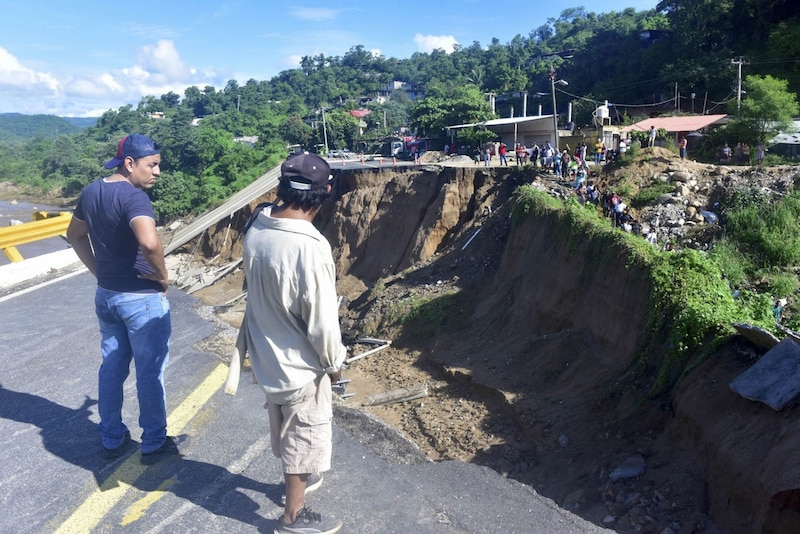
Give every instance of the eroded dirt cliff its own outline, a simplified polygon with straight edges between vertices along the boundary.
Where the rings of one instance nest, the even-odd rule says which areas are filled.
[[[371,394],[426,383],[430,396],[403,404],[363,407],[410,437],[432,460],[451,458],[482,463],[523,482],[589,520],[621,532],[789,532],[798,525],[800,474],[797,467],[798,423],[794,404],[779,412],[736,396],[727,385],[757,357],[748,343],[736,338],[681,381],[672,396],[648,401],[633,390],[610,403],[606,390],[632,362],[647,315],[650,285],[646,270],[628,264],[624,251],[609,250],[591,237],[566,239],[557,215],[531,217],[512,232],[509,220],[510,200],[520,176],[508,169],[427,165],[379,171],[337,172],[337,198],[315,221],[334,246],[341,293],[349,302],[341,320],[349,344],[364,335],[392,339],[391,349],[352,363],[345,375],[351,379],[349,404],[360,407]],[[222,222],[201,239],[204,256],[230,260],[241,254],[240,229],[250,212],[246,208],[233,220]],[[240,272],[199,294],[208,302],[219,304],[241,289]],[[570,192],[544,174],[535,180],[542,188]],[[409,336],[410,324],[417,333],[426,321],[436,329],[423,336]],[[403,316],[404,311],[421,308],[432,315]],[[641,467],[644,473],[629,478],[618,474]],[[224,308],[234,325],[239,309]],[[364,352],[357,344],[352,353]]]

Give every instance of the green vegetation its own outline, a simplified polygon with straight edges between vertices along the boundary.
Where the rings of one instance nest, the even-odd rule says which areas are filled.
[[[456,332],[467,327],[468,319],[464,309],[468,307],[459,291],[453,290],[440,293],[435,297],[413,297],[399,301],[393,305],[388,315],[384,328],[395,326],[402,326],[403,337],[407,342],[416,343],[424,343],[432,340],[439,335]]]
[[[667,182],[657,181],[649,185],[640,189],[634,194],[630,196],[631,200],[630,203],[632,207],[637,208],[644,206],[653,204],[660,197],[665,194],[671,193],[675,191],[675,185]]]
[[[771,295],[757,292],[748,286],[754,261],[739,248],[739,242],[730,236],[719,241],[710,255],[689,249],[680,252],[660,251],[642,239],[610,226],[595,210],[575,202],[558,200],[544,191],[525,185],[516,190],[512,212],[512,229],[516,229],[525,218],[556,216],[559,220],[559,243],[582,242],[593,251],[586,255],[596,262],[607,261],[606,256],[627,255],[627,265],[646,271],[651,283],[650,311],[636,361],[608,392],[613,398],[630,388],[638,390],[650,398],[669,392],[681,375],[710,355],[716,345],[730,336],[732,322],[743,322],[774,330],[771,312],[773,299]],[[773,288],[780,287],[784,292],[797,287],[797,278],[783,274],[773,277]],[[743,288],[734,300],[731,284]]]
[[[78,132],[82,128],[93,124],[95,120],[79,121],[48,115],[25,115],[17,113],[0,113],[0,140],[10,142],[21,142],[32,137],[53,138],[57,136]]]
[[[484,122],[490,118],[515,116],[539,94],[550,94],[550,70],[555,70],[582,94],[579,99],[558,91],[556,108],[564,110],[571,100],[575,126],[590,127],[595,107],[611,98],[615,104],[615,121],[628,123],[638,119],[631,114],[689,109],[688,94],[704,95],[701,113],[736,113],[738,119],[705,138],[702,146],[692,149],[692,157],[713,160],[716,148],[724,142],[747,142],[768,136],[797,111],[795,95],[800,89],[800,73],[791,62],[772,61],[797,48],[800,6],[788,0],[734,0],[723,2],[697,2],[693,0],[666,0],[652,10],[593,13],[581,8],[565,9],[559,16],[506,43],[458,45],[451,53],[440,50],[400,59],[375,55],[359,44],[342,56],[303,56],[299,68],[284,71],[269,80],[229,81],[223,88],[187,86],[183,94],[146,95],[135,108],[129,105],[105,112],[93,125],[54,117],[0,116],[0,179],[40,190],[57,191],[70,197],[105,172],[101,164],[112,155],[119,139],[130,131],[150,135],[163,146],[162,183],[151,192],[160,222],[207,209],[233,194],[285,158],[287,146],[298,144],[311,151],[348,148],[355,151],[371,147],[384,136],[410,133],[428,137],[432,149],[441,149],[448,140],[447,125]],[[740,104],[731,91],[730,57],[748,56],[744,98]],[[474,146],[489,139],[489,133],[478,125],[458,140]],[[652,104],[654,95],[673,94],[678,87],[680,101]],[[361,122],[349,113],[361,107],[371,112]],[[235,140],[241,137],[259,138],[253,145]],[[494,110],[488,103],[487,94],[497,95]],[[635,143],[621,163],[637,154]],[[620,50],[626,50],[624,64],[620,62]]]
[[[758,264],[772,267],[785,268],[800,264],[800,193],[796,191],[774,203],[768,199],[760,203],[745,204],[726,209],[723,213],[726,232],[742,251],[746,255],[755,259]],[[758,195],[761,191],[754,191],[751,195]]]

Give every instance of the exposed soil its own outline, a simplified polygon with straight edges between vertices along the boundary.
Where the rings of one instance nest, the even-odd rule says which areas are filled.
[[[346,298],[341,325],[352,357],[375,347],[356,341],[365,336],[392,340],[391,347],[351,363],[345,372],[351,397],[341,402],[375,415],[408,437],[432,460],[452,459],[480,463],[525,483],[562,506],[595,523],[622,532],[692,533],[751,532],[752,525],[783,525],[766,531],[779,532],[789,523],[768,515],[763,500],[800,484],[796,468],[782,476],[790,482],[764,489],[758,450],[769,468],[767,437],[793,426],[794,405],[779,414],[731,394],[727,384],[759,356],[752,346],[737,337],[681,384],[673,397],[644,402],[633,393],[610,405],[601,393],[631,362],[646,313],[648,288],[645,277],[627,269],[623,258],[587,275],[583,256],[588,250],[558,246],[556,229],[543,220],[510,233],[509,203],[516,181],[502,170],[464,169],[450,172],[419,169],[425,176],[339,175],[340,199],[335,210],[321,214],[319,224],[336,249],[339,293]],[[236,229],[221,225],[209,231],[200,248],[189,247],[169,259],[175,269],[188,264],[226,262],[242,253]],[[241,269],[195,294],[227,324],[239,326],[243,312]],[[446,320],[431,337],[410,337],[407,331],[423,332],[426,318],[398,320],[399,304],[437,298],[447,300]],[[659,151],[620,171],[633,187],[647,184],[678,159],[669,151]],[[372,394],[427,385],[426,397],[397,404],[366,406]],[[575,194],[552,176],[540,175],[535,183],[559,195]],[[234,341],[228,330],[205,347],[227,356]],[[682,165],[704,181],[719,179],[708,166],[688,162]],[[697,187],[693,204],[709,206],[711,188]],[[604,189],[621,181],[620,175],[598,174],[594,178]],[[762,179],[772,184],[786,180],[784,169]],[[730,436],[719,429],[723,425],[737,426]],[[639,221],[649,218],[644,209],[633,214]],[[690,239],[698,246],[702,232],[695,231]],[[365,191],[377,187],[381,191],[372,197]],[[740,496],[752,492],[753,503]],[[736,467],[721,471],[719,463]],[[609,286],[618,292],[609,299]]]
[[[700,533],[761,531],[784,531],[797,520],[774,508],[792,511],[791,490],[778,501],[745,488],[760,484],[761,464],[740,465],[731,473],[724,467],[771,448],[763,439],[789,424],[786,416],[731,394],[727,385],[760,355],[748,342],[736,338],[680,389],[684,396],[644,402],[634,391],[610,406],[602,392],[631,362],[647,310],[648,284],[621,259],[587,278],[584,255],[591,252],[553,247],[557,228],[526,227],[511,240],[508,201],[518,180],[503,170],[469,169],[471,160],[444,185],[432,177],[442,170],[420,168],[424,177],[409,180],[380,173],[355,177],[340,174],[341,196],[334,213],[323,213],[318,224],[334,245],[340,276],[338,290],[349,302],[342,316],[343,332],[354,356],[375,347],[355,342],[364,335],[392,340],[391,347],[347,365],[349,404],[376,416],[407,436],[432,460],[454,459],[482,464],[525,483],[588,520],[620,532]],[[630,211],[637,220],[655,225],[676,244],[701,248],[715,230],[696,221],[682,228],[675,222],[688,208],[711,209],[719,187],[757,186],[782,193],[792,189],[797,169],[732,169],[679,161],[670,151],[658,149],[614,173],[596,173],[591,177],[603,191],[625,184],[632,192],[655,181],[670,169],[689,173],[682,181],[684,198]],[[445,324],[431,339],[415,339],[397,317],[399,304],[437,298],[452,299]],[[241,272],[198,293],[208,303],[228,302],[242,287]],[[369,407],[372,395],[426,385],[428,396],[413,401]],[[540,174],[533,183],[559,197],[574,195],[573,190],[551,175]],[[720,429],[746,419],[755,427],[741,434],[719,435]],[[225,319],[236,325],[244,308],[242,303],[227,309]],[[236,238],[229,250],[213,249],[223,257],[237,257]],[[795,487],[799,477],[786,476],[790,481],[779,488]],[[213,231],[202,248],[214,242]]]

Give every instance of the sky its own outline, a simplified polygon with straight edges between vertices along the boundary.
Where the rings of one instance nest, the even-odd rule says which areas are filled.
[[[132,3],[91,0],[0,0],[0,113],[51,114],[68,117],[94,117],[127,104],[136,106],[144,95],[160,96],[170,91],[182,95],[188,86],[224,88],[230,79],[244,85],[249,79],[268,80],[282,71],[299,67],[301,56],[344,56],[351,48],[360,45],[370,52],[400,59],[439,48],[449,52],[456,43],[467,47],[478,41],[485,49],[495,38],[504,45],[518,35],[525,37],[567,8],[582,7],[588,12],[607,13],[632,7],[639,11],[655,8],[658,0],[586,0],[531,3],[516,11],[499,3],[474,0],[407,0],[403,2],[349,1],[334,3],[286,3],[264,0],[140,0]]]

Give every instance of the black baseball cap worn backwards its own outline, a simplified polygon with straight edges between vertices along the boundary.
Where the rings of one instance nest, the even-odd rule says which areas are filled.
[[[128,156],[137,159],[153,155],[160,154],[159,147],[157,143],[149,137],[139,134],[131,134],[122,138],[119,143],[115,157],[104,164],[104,168],[109,169],[117,168],[124,160]]]
[[[289,157],[281,166],[281,178],[288,180],[289,184],[292,189],[309,191],[323,188],[330,183],[332,179],[331,170],[329,165],[324,159],[317,155],[308,153],[298,153]]]

